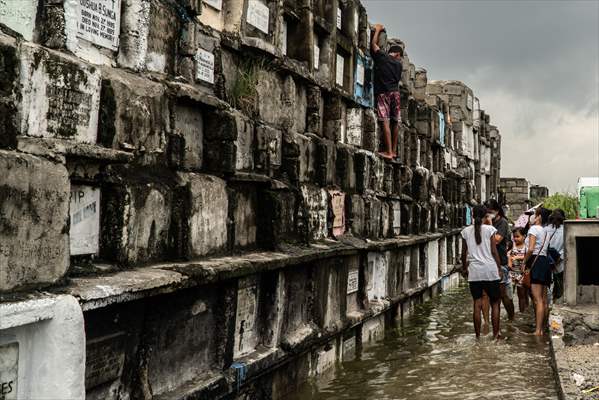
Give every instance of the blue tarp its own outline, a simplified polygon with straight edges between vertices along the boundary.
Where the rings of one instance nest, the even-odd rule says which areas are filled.
[[[466,205],[465,210],[465,223],[467,226],[472,224],[472,210],[470,206]]]
[[[373,94],[372,73],[373,75],[372,67],[373,63],[370,57],[357,54],[354,73],[354,99],[360,104],[365,107],[373,107]]]

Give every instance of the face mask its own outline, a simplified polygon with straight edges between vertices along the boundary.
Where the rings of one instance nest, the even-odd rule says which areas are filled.
[[[535,215],[531,215],[529,218],[529,221],[530,225],[535,225],[536,221],[536,217]]]
[[[496,218],[497,214],[493,213],[491,213],[490,212],[489,217],[491,220],[492,221]]]

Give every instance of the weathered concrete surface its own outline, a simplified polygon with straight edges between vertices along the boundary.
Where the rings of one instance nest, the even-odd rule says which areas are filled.
[[[65,138],[88,143],[96,143],[100,96],[100,87],[101,79],[99,69],[85,64],[56,52],[28,44],[24,44],[21,49],[21,93],[22,99],[20,132],[24,135],[42,137],[52,137]]]
[[[560,397],[564,399],[594,399],[597,394],[593,389],[599,386],[599,310],[594,305],[582,305],[572,306],[554,305],[551,311],[549,321],[551,336],[551,347]]]
[[[168,171],[155,171],[151,174],[120,166],[109,169],[114,184],[108,185],[104,188],[101,214],[102,222],[101,254],[105,259],[125,266],[142,264],[154,261],[160,261],[168,257],[171,252],[169,238],[174,202],[173,186],[176,176]]]
[[[583,219],[579,220],[567,220],[564,224],[564,257],[565,261],[564,270],[564,299],[567,304],[573,306],[579,304],[592,304],[599,305],[599,277],[595,266],[597,265],[596,260],[597,243],[599,243],[599,220],[593,219]]]
[[[17,27],[25,38],[2,26],[0,43],[0,147],[16,157],[38,156],[54,168],[63,168],[64,192],[89,193],[100,206],[100,219],[81,229],[79,204],[64,210],[65,220],[53,226],[67,234],[66,216],[71,212],[71,267],[64,283],[52,291],[71,293],[83,306],[86,331],[85,395],[89,400],[215,398],[243,397],[262,400],[285,396],[297,382],[326,373],[336,362],[356,358],[363,344],[381,337],[386,322],[451,284],[448,274],[459,257],[459,241],[455,238],[472,203],[496,194],[500,161],[500,133],[463,83],[449,81],[436,86],[406,57],[402,80],[399,160],[385,161],[378,155],[381,133],[367,92],[369,51],[367,15],[359,1],[340,2],[341,26],[336,26],[337,4],[325,1],[303,2],[248,0],[96,0],[89,2],[66,0],[23,4],[21,20],[36,25]],[[99,4],[122,11],[108,17],[120,20],[116,31],[97,38],[93,31],[79,32],[78,11]],[[77,114],[77,135],[67,137],[31,132],[31,124],[57,124],[37,106],[46,101],[67,105],[58,111],[63,125]],[[25,232],[37,229],[40,223],[32,217],[21,221]],[[86,119],[87,95],[97,100]],[[29,319],[36,309],[18,309],[17,313]],[[66,268],[70,255],[66,245],[61,267]],[[23,130],[22,109],[32,116]],[[31,282],[36,289],[47,283]]]
[[[187,285],[188,277],[177,272],[154,268],[145,268],[136,270],[123,271],[110,275],[98,277],[87,277],[73,278],[71,285],[65,290],[79,300],[84,311],[105,307],[112,304],[127,302],[146,297],[148,294],[169,293]]]
[[[22,400],[29,399],[47,399],[50,392],[54,398],[85,398],[84,380],[85,360],[85,336],[82,311],[76,299],[71,296],[61,295],[37,298],[22,302],[7,302],[0,304],[0,329],[2,333],[0,340],[0,348],[4,348],[1,355],[6,356],[5,347],[12,346],[18,354],[18,371],[12,386],[17,395],[11,398]]]
[[[201,256],[224,249],[227,242],[227,224],[228,200],[225,181],[213,176],[198,174],[179,174],[184,183],[185,199],[190,206],[189,214],[183,222],[182,229],[185,229],[187,237],[184,243],[181,243],[183,255],[190,258]]]
[[[66,168],[62,165],[29,155],[9,152],[0,150],[0,170],[4,171],[0,178],[0,291],[7,291],[28,286],[50,284],[59,281],[66,272],[69,264],[68,233],[69,183]]]
[[[106,68],[103,73],[98,142],[111,148],[133,150],[144,163],[153,163],[165,156],[166,148],[166,137],[170,129],[169,119],[170,115],[167,101],[165,97],[166,89],[164,85],[152,82],[130,73]]]

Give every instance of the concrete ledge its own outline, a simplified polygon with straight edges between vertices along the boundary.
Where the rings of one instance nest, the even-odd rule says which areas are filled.
[[[18,149],[23,152],[41,156],[46,156],[59,155],[77,157],[105,161],[113,163],[126,163],[133,160],[133,154],[123,151],[106,148],[98,145],[72,141],[70,140],[50,138],[40,138],[19,136],[18,141]]]
[[[105,307],[112,304],[125,302],[164,293],[169,293],[184,287],[192,286],[192,282],[185,276],[176,272],[152,268],[145,268],[134,270],[123,271],[115,274],[90,277],[73,278],[69,286],[59,290],[77,297],[84,311]]]
[[[52,319],[54,315],[55,298],[43,295],[39,298],[16,302],[9,302],[0,304],[0,331],[6,329],[33,323],[45,320]]]
[[[105,307],[112,304],[125,302],[159,294],[170,293],[182,288],[201,285],[249,275],[265,271],[284,268],[337,256],[344,256],[356,254],[360,251],[384,251],[424,243],[454,234],[460,230],[454,230],[449,232],[412,236],[407,236],[379,241],[365,241],[354,239],[350,244],[329,240],[304,246],[286,245],[279,251],[260,251],[247,253],[237,256],[214,257],[199,261],[158,264],[148,267],[117,272],[116,274],[72,278],[70,284],[63,288],[56,288],[56,292],[71,294],[79,300],[84,311]]]

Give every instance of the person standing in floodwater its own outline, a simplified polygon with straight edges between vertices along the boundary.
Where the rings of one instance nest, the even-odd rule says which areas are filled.
[[[512,280],[512,284],[516,286],[518,298],[519,310],[522,313],[527,310],[529,303],[529,290],[521,284],[524,271],[524,266],[523,262],[526,251],[525,240],[525,230],[521,226],[514,229],[512,234],[513,238],[513,246],[509,254],[508,263],[508,267],[510,271],[510,276]]]
[[[483,305],[483,293],[486,293],[490,300],[491,306],[491,319],[494,338],[500,339],[500,311],[501,297],[500,284],[502,273],[500,260],[496,245],[495,235],[498,231],[491,225],[482,224],[488,212],[484,206],[475,206],[473,212],[474,224],[469,226],[462,230],[462,265],[463,273],[467,276],[471,294],[473,298],[473,319],[476,338],[480,337],[481,325],[481,316]]]
[[[501,283],[500,281],[501,298],[509,320],[513,322],[515,311],[513,300],[513,291],[508,266],[508,246],[510,239],[510,233],[509,224],[504,214],[503,207],[494,199],[489,199],[486,204],[492,224],[497,230],[495,235],[496,245],[500,260],[503,276]]]
[[[551,239],[544,227],[547,223],[549,219],[550,211],[544,208],[540,207],[535,210],[535,214],[531,217],[530,222],[531,226],[527,234],[526,243],[527,250],[524,260],[527,270],[531,270],[531,292],[534,304],[536,328],[535,335],[542,336],[544,327],[548,316],[548,304],[547,291],[551,283],[552,277],[552,273],[547,254],[547,250]]]

